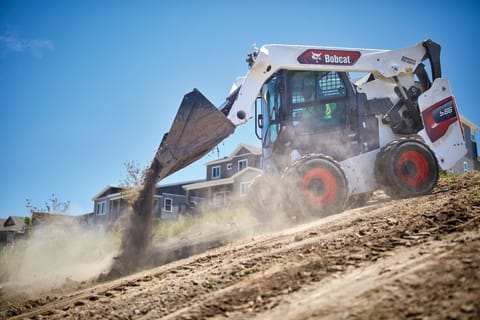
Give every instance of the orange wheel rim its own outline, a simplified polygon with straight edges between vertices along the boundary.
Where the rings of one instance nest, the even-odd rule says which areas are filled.
[[[335,198],[337,194],[337,181],[334,175],[328,170],[324,168],[314,168],[307,171],[304,176],[302,182],[302,191],[304,196],[306,200],[312,204],[319,206],[327,205],[332,202]]]
[[[398,160],[397,165],[397,171],[399,176],[403,181],[409,185],[414,186],[419,186],[427,180],[429,173],[429,167],[428,162],[424,155],[417,151],[412,150],[403,153]]]

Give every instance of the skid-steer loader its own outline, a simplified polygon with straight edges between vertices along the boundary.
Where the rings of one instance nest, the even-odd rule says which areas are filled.
[[[306,209],[310,213],[317,214],[337,212],[344,209],[348,201],[363,199],[377,189],[382,189],[392,197],[410,197],[429,193],[436,184],[440,169],[449,170],[466,152],[462,126],[456,104],[447,79],[441,77],[440,46],[431,39],[411,47],[397,50],[382,50],[283,45],[264,45],[259,49],[255,48],[247,57],[249,72],[243,77],[237,78],[225,102],[217,108],[195,89],[185,96],[169,133],[165,135],[155,157],[161,167],[160,179],[184,167],[204,155],[251,118],[256,120],[256,134],[262,140],[264,175],[275,180],[259,179],[250,187],[261,200],[253,203],[263,204],[281,198]],[[362,73],[362,77],[353,82],[350,75]],[[430,65],[428,71],[424,62]]]

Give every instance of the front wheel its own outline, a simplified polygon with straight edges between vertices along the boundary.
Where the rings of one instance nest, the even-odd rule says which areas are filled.
[[[284,216],[283,205],[285,190],[281,178],[274,175],[261,175],[256,177],[249,187],[247,195],[247,207],[251,213],[260,223],[274,226],[283,223],[285,217]]]
[[[346,178],[339,165],[332,159],[328,157],[320,155],[310,155],[295,162],[288,168],[284,176],[284,179],[288,186],[290,210],[298,216],[320,216],[339,212],[344,209],[348,193],[348,186]]]

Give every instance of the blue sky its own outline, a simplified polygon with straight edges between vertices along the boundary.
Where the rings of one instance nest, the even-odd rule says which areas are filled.
[[[278,43],[385,49],[394,49],[412,46],[425,39],[431,38],[442,45],[442,72],[450,81],[461,113],[480,126],[478,71],[480,67],[479,51],[480,1],[248,1],[12,1],[0,0],[0,218],[11,215],[28,216],[24,200],[29,197],[35,206],[42,206],[54,192],[61,201],[71,201],[73,213],[85,213],[93,210],[92,198],[108,184],[118,184],[125,175],[125,161],[135,161],[143,166],[150,162],[163,135],[169,128],[184,94],[197,87],[216,105],[220,104],[228,93],[235,78],[248,72],[245,57],[254,44]],[[219,156],[229,155],[240,142],[259,146],[251,121],[219,146]],[[169,183],[205,178],[205,162],[216,159],[217,153],[209,155],[163,181]]]

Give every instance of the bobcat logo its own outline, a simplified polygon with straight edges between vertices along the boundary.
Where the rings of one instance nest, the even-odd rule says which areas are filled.
[[[312,60],[317,63],[323,62],[322,61],[322,53],[318,53],[312,52]]]
[[[301,64],[307,64],[330,65],[342,65],[351,66],[355,64],[361,56],[361,53],[358,51],[342,50],[318,49],[308,49],[301,54],[301,55],[297,57],[297,61]]]

